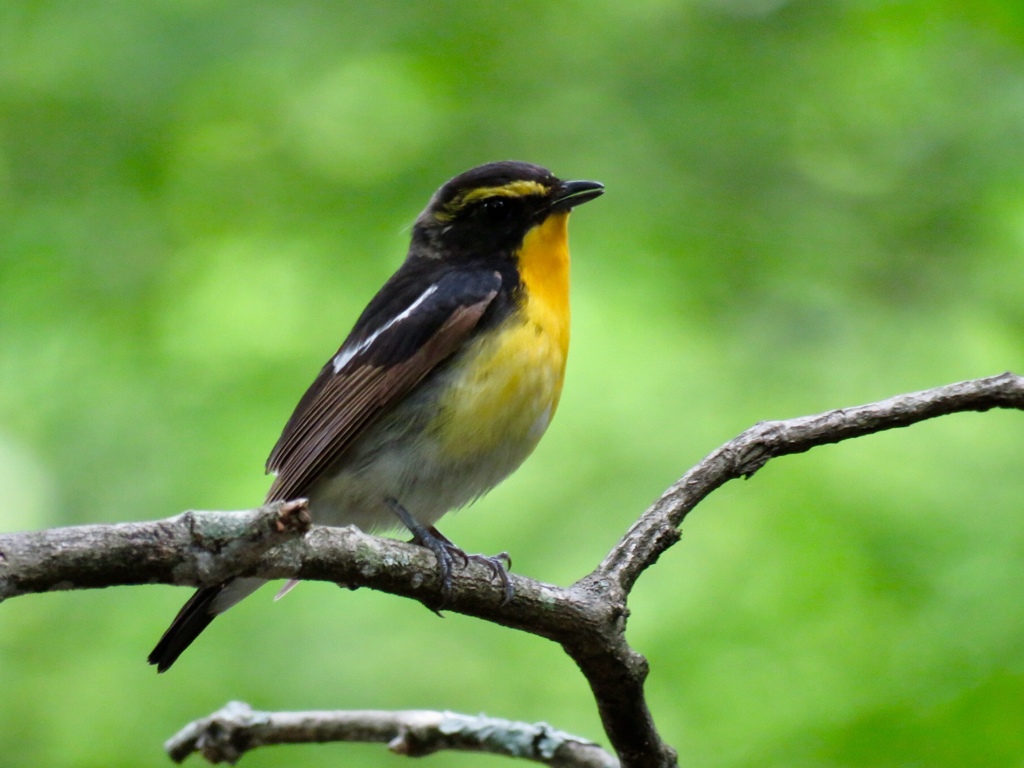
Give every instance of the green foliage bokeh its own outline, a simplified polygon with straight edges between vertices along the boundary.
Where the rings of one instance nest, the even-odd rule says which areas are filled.
[[[1024,327],[1024,7],[1016,0],[830,0],[659,0],[494,3],[10,2],[0,8],[0,531],[164,517],[188,508],[227,509],[258,505],[267,486],[261,466],[292,406],[374,291],[403,257],[409,224],[441,181],[477,163],[510,157],[545,164],[562,177],[601,179],[609,192],[573,216],[574,339],[565,396],[550,433],[523,470],[470,510],[444,520],[445,533],[472,551],[511,551],[517,572],[565,585],[589,571],[649,502],[704,454],[758,420],[797,416],[1023,366]],[[1020,413],[959,415],[773,462],[750,482],[724,487],[685,522],[683,540],[640,580],[633,599],[629,639],[650,659],[649,697],[660,729],[688,767],[1019,765],[1024,751],[1024,532]],[[159,744],[182,724],[236,697],[261,708],[437,708],[540,721],[604,741],[587,686],[553,644],[383,595],[306,583],[276,605],[262,592],[217,622],[168,674],[158,678],[143,659],[188,592],[161,586],[22,597],[0,606],[0,765],[165,766]],[[244,758],[247,766],[405,765],[377,745],[267,749]],[[501,759],[444,754],[427,765],[500,765]]]

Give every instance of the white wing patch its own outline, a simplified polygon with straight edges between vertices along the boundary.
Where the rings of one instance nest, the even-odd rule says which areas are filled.
[[[405,310],[388,321],[364,340],[349,348],[344,348],[338,352],[332,361],[335,373],[339,373],[355,356],[371,346],[376,339],[394,325],[410,317],[417,308],[437,290],[437,285],[433,284],[428,288],[410,305]]]

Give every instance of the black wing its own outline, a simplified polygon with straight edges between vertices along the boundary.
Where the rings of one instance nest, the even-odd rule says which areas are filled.
[[[458,350],[469,338],[501,288],[501,275],[493,271],[459,271],[440,275],[435,281],[424,281],[399,270],[371,302],[336,355],[328,362],[300,401],[268,459],[266,471],[278,473],[266,499],[270,501],[298,498],[333,464],[378,415],[403,398],[439,364]]]

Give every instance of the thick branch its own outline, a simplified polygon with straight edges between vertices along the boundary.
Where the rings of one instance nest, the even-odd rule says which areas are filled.
[[[255,566],[270,549],[309,530],[311,522],[305,499],[286,503],[277,502],[255,510],[239,512],[186,512],[164,520],[152,522],[78,526],[0,535],[0,601],[17,595],[50,591],[154,583],[210,586]]]
[[[480,716],[468,716],[455,713],[418,710],[406,711],[347,711],[259,712],[240,702],[232,702],[208,717],[191,723],[165,743],[165,749],[174,761],[179,763],[194,752],[199,752],[211,763],[227,762],[233,764],[246,752],[257,747],[284,744],[341,742],[386,743],[393,753],[419,757],[445,750],[480,752],[528,760],[559,768],[618,768],[618,761],[592,742],[554,729],[545,723],[530,724]]]
[[[0,600],[27,593],[157,583],[196,587],[219,583],[234,575],[328,581],[352,587],[366,587],[419,600],[432,608],[442,606],[441,586],[433,553],[422,547],[366,534],[357,529],[314,526],[300,539],[296,535],[308,522],[303,501],[240,512],[188,512],[163,520],[144,523],[81,526],[0,535]],[[503,590],[486,567],[473,562],[455,578],[446,608],[547,637],[557,637],[593,621],[585,614],[588,607],[569,590],[511,574],[516,597],[506,605]],[[301,517],[294,527],[279,532],[278,526],[289,525],[298,511]]]

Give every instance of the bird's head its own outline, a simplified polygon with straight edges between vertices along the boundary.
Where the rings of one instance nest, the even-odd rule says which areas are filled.
[[[446,182],[433,196],[414,225],[412,253],[422,257],[444,259],[478,258],[481,254],[512,256],[530,230],[556,214],[566,215],[572,208],[595,198],[603,193],[603,185],[593,181],[562,181],[545,168],[524,162],[504,161],[478,166]]]

